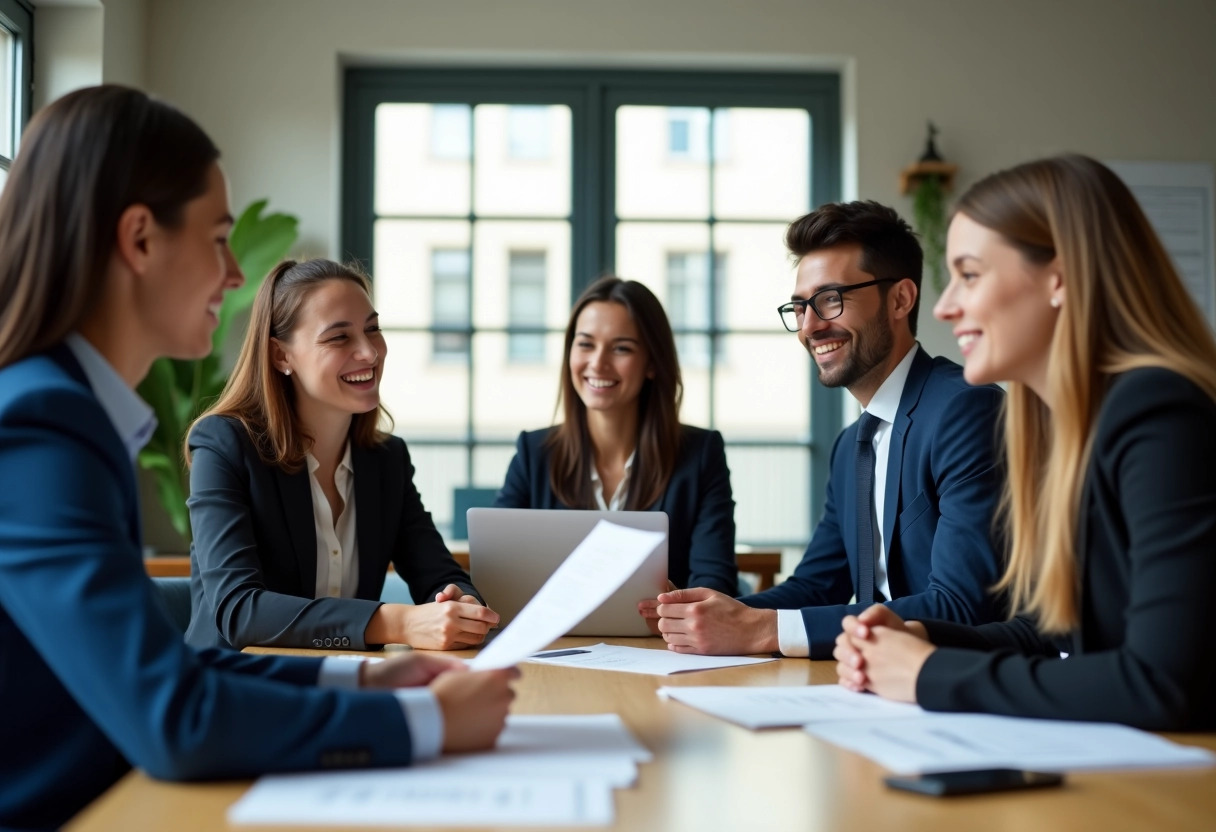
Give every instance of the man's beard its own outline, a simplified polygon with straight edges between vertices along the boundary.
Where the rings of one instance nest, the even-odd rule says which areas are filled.
[[[894,346],[893,331],[888,320],[880,315],[873,319],[848,342],[849,357],[838,366],[826,371],[816,362],[819,382],[829,388],[843,387],[850,388],[872,371],[887,360]],[[814,342],[808,339],[806,343],[807,350],[813,355]]]

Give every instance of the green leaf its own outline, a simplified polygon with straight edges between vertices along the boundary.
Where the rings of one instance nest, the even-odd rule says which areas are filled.
[[[253,203],[238,217],[229,238],[231,250],[246,279],[245,286],[227,293],[220,315],[220,324],[213,337],[213,345],[217,349],[221,346],[233,319],[248,310],[267,273],[285,257],[298,236],[298,218],[282,213],[261,214],[268,202],[260,200]]]

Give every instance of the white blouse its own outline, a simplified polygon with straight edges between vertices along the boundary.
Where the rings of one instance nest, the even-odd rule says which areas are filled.
[[[623,477],[614,494],[606,501],[603,491],[603,483],[597,468],[593,463],[591,467],[591,482],[598,509],[602,511],[618,511],[624,508],[628,495],[628,490],[632,466],[636,455],[636,448],[628,458],[624,466]]]
[[[358,552],[356,530],[356,513],[353,470],[348,442],[342,459],[335,472],[335,486],[345,505],[335,525],[331,507],[317,478],[319,463],[310,453],[306,455],[313,506],[316,543],[316,580],[314,597],[354,598],[358,589]]]

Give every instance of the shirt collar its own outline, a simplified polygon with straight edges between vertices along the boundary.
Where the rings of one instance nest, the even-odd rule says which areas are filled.
[[[91,388],[133,461],[151,437],[157,426],[154,411],[127,384],[112,366],[91,343],[78,333],[72,331],[64,341],[80,365]]]
[[[623,481],[628,479],[636,454],[636,447],[624,464],[624,474]],[[591,482],[596,483],[600,482],[601,478],[596,467],[597,466],[591,465]]]
[[[889,424],[893,424],[898,414],[899,403],[919,344],[914,343],[912,347],[881,385],[864,410]]]
[[[344,470],[349,474],[353,473],[353,468],[351,460],[351,454],[350,441],[348,440],[345,446],[344,454],[338,465],[338,470]],[[310,453],[306,453],[305,458],[308,470],[310,474],[314,474],[319,467],[319,461]]]

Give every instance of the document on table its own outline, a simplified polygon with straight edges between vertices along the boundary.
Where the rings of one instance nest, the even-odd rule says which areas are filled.
[[[507,825],[607,825],[613,821],[612,787],[601,781],[496,775],[457,778],[449,774],[429,774],[407,769],[383,769],[267,776],[260,779],[227,812],[231,824],[348,826],[357,825],[428,826]]]
[[[1183,746],[1146,732],[1121,725],[1017,718],[987,715],[926,713],[922,716],[899,720],[865,721],[808,724],[804,729],[812,735],[866,756],[896,773],[907,774],[938,771],[995,768],[1066,771],[1136,768],[1200,767],[1216,765],[1216,754],[1205,749]]]
[[[579,544],[510,624],[468,664],[474,670],[508,667],[518,663],[564,634],[585,618],[613,594],[644,562],[665,537],[665,533],[631,529],[601,519],[584,540]]]
[[[877,720],[909,717],[925,713],[919,706],[885,700],[872,694],[854,693],[838,685],[815,685],[809,686],[753,687],[662,687],[657,691],[660,697],[673,699],[722,719],[753,729],[798,726],[814,722],[828,722],[848,720]]]
[[[494,751],[443,757],[417,765],[412,771],[423,773],[447,772],[460,777],[517,776],[587,779],[605,782],[616,789],[635,785],[637,777],[637,763],[652,760],[652,754],[634,738],[616,713],[591,715],[510,715]]]
[[[586,647],[556,651],[552,657],[548,657],[543,653],[529,657],[532,662],[655,675],[668,675],[685,672],[723,668],[771,662],[773,658],[756,658],[732,656],[703,656],[676,653],[668,650],[617,646],[602,643]]]

